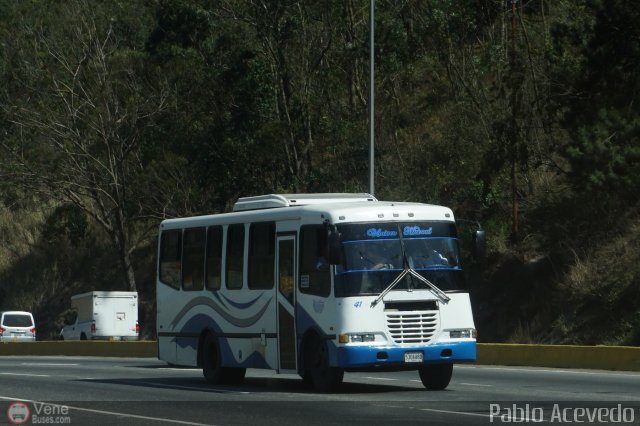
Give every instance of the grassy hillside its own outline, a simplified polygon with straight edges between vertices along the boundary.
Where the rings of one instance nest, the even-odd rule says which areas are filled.
[[[539,229],[546,229],[547,235],[532,235],[513,245],[511,251],[497,250],[490,254],[481,279],[474,282],[472,290],[477,324],[481,341],[490,342],[637,345],[640,341],[640,221],[638,209],[630,208],[611,215],[599,215],[596,209],[579,212],[567,206],[565,215],[571,216],[564,223],[560,217],[545,223],[538,221]],[[547,240],[544,252],[533,240]]]
[[[101,243],[107,239],[98,227],[92,226],[80,212],[68,206],[12,209],[2,206],[0,210],[0,234],[2,238],[0,245],[0,310],[24,310],[33,312],[36,320],[38,339],[56,339],[71,308],[70,299],[72,295],[94,290],[127,290],[126,283],[117,259],[108,245]],[[148,244],[144,249],[135,253],[136,273],[139,277],[140,317],[143,338],[154,338],[155,328],[155,292],[153,272],[153,248]]]

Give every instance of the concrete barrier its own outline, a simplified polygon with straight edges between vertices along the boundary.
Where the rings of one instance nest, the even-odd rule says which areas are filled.
[[[477,349],[477,364],[486,365],[527,366],[566,368],[615,370],[628,371],[640,371],[640,347],[596,346],[505,344],[479,343]],[[157,343],[153,341],[121,342],[97,341],[43,341],[30,343],[0,343],[0,356],[54,355],[73,356],[134,357],[157,357]]]
[[[632,371],[640,371],[640,347],[598,346],[550,345],[503,344],[484,343],[486,344],[478,344],[477,353],[477,363],[489,365],[528,366],[566,368],[615,370]]]
[[[36,341],[38,342],[24,343],[4,342],[0,343],[0,356],[54,355],[73,356],[92,356],[115,357],[157,357],[157,343],[154,341]]]

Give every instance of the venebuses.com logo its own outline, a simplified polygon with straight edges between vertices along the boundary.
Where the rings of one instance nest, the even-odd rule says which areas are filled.
[[[7,418],[10,424],[19,425],[27,424],[30,420],[30,424],[71,424],[71,418],[69,415],[69,407],[62,405],[34,402],[32,407],[26,402],[18,401],[10,404],[7,410]]]
[[[15,402],[10,404],[7,410],[7,417],[10,423],[13,424],[20,425],[25,424],[29,421],[31,414],[29,406],[23,402]]]

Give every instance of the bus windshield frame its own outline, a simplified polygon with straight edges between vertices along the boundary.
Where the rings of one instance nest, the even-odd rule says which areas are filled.
[[[341,263],[335,267],[335,297],[366,296],[377,296],[407,268],[412,270],[432,283],[443,291],[467,291],[460,259],[459,241],[455,223],[446,221],[417,221],[413,222],[384,222],[337,225],[341,236]],[[390,291],[407,291],[427,289],[427,285],[414,277],[407,275]]]

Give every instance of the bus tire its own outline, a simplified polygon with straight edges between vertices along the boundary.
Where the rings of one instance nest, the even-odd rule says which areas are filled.
[[[299,373],[299,375],[305,383],[309,385],[313,385],[311,374],[309,370],[305,370],[304,372]]]
[[[214,384],[240,384],[244,379],[246,372],[246,368],[242,368],[222,367],[219,349],[216,339],[213,335],[207,334],[204,338],[202,348],[202,361],[203,375],[208,382]]]
[[[452,376],[453,364],[450,363],[446,364],[440,364],[426,365],[419,368],[419,375],[421,380],[426,389],[431,390],[444,390],[449,384]]]
[[[214,384],[224,384],[224,371],[220,364],[221,362],[217,342],[213,335],[207,334],[204,339],[201,350],[202,350],[202,364],[203,374],[207,382]]]
[[[245,377],[246,372],[246,368],[233,368],[223,367],[223,376],[222,381],[226,384],[237,385],[242,383]]]
[[[310,368],[314,361],[313,356],[313,352],[315,341],[318,337],[314,334],[309,334],[304,336],[303,341],[301,347],[301,352],[299,368],[298,374],[303,380],[307,384],[311,386],[313,385]]]
[[[326,341],[317,336],[313,341],[312,346],[312,350],[308,359],[310,359],[309,369],[310,377],[313,386],[317,391],[324,392],[329,392],[336,389],[342,383],[344,375],[344,370],[334,367],[329,366],[329,350]]]

